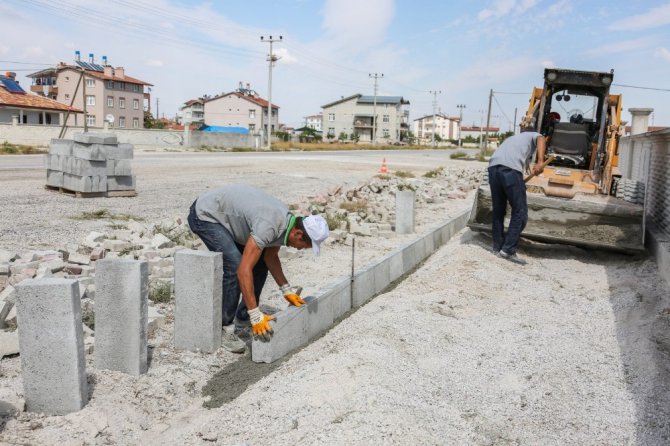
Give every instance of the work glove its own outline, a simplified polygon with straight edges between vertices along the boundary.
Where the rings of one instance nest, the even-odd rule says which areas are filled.
[[[298,307],[302,306],[305,302],[300,296],[301,290],[302,292],[302,287],[291,287],[288,283],[280,287],[280,289],[285,299],[292,305]]]
[[[247,311],[248,312],[252,326],[252,331],[254,336],[260,340],[266,342],[270,340],[273,334],[273,330],[269,323],[270,320],[275,320],[275,316],[269,316],[261,312],[258,307]]]

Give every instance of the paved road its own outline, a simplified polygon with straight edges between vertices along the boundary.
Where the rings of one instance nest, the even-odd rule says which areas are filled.
[[[144,166],[154,166],[157,162],[164,163],[198,163],[225,159],[227,163],[234,165],[269,161],[306,163],[313,162],[330,162],[381,167],[382,160],[386,157],[389,170],[416,169],[427,171],[446,164],[451,154],[455,153],[454,149],[446,150],[373,150],[310,152],[299,151],[291,152],[176,152],[155,152],[144,150],[137,150],[133,164],[134,169],[140,169]],[[41,155],[8,155],[0,157],[0,171],[7,170],[44,170],[43,163]],[[467,154],[475,154],[477,149],[463,149]],[[453,160],[448,162],[453,165]]]

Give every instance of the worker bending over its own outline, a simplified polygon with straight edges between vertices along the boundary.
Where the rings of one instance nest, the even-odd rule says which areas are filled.
[[[289,246],[299,250],[311,247],[315,255],[319,255],[320,245],[329,235],[328,225],[322,217],[312,215],[305,217],[293,215],[285,204],[259,189],[244,184],[232,184],[205,192],[191,205],[188,221],[191,230],[198,235],[210,251],[221,252],[223,256],[223,300],[222,322],[224,333],[222,344],[229,352],[242,353],[247,345],[235,334],[235,316],[241,324],[250,322],[253,334],[266,342],[274,334],[269,322],[275,318],[262,313],[258,307],[258,300],[269,272],[279,286],[285,298],[291,305],[300,306],[305,302],[289,284],[283,272],[278,254],[281,246]],[[240,291],[243,297],[240,303]]]

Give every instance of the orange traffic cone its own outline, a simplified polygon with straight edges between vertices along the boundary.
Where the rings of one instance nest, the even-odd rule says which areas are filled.
[[[383,174],[388,174],[388,171],[386,159],[384,158],[381,166],[380,173]]]

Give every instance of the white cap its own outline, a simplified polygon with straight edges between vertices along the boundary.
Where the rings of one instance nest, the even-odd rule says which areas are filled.
[[[315,256],[320,255],[320,245],[329,235],[328,225],[324,218],[317,215],[311,215],[303,218],[303,225],[312,242],[312,248]]]

